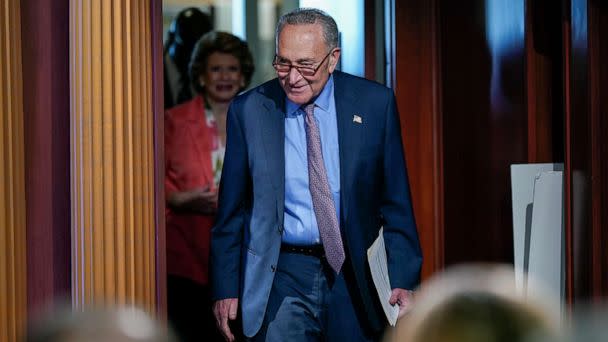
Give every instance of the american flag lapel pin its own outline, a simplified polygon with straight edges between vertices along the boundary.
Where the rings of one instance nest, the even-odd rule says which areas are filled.
[[[355,123],[362,124],[362,118],[358,115],[354,114],[356,115],[353,115],[353,122]]]

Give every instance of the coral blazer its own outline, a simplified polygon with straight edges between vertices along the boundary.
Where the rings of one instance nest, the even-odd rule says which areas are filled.
[[[213,174],[211,162],[211,154],[213,146],[213,131],[206,123],[203,97],[199,95],[187,102],[172,108],[165,113],[165,192],[167,197],[177,191],[183,191],[208,186],[214,189]],[[167,273],[188,278],[205,286],[208,282],[208,264],[210,244],[210,233],[214,220],[214,216],[208,216],[176,213],[166,206]]]

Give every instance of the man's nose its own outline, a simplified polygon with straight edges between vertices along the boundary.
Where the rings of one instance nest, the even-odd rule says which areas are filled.
[[[295,67],[291,67],[288,75],[289,79],[289,83],[293,85],[294,84],[302,77],[300,73]]]

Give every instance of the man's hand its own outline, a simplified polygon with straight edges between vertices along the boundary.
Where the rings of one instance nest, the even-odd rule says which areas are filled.
[[[219,329],[227,342],[233,342],[235,338],[230,329],[228,322],[230,320],[235,320],[237,316],[238,298],[229,298],[216,301],[213,306],[213,312],[216,320],[216,324]]]
[[[398,288],[394,288],[392,292],[389,302],[391,305],[398,304],[400,308],[399,312],[398,319],[407,313],[413,307],[414,301],[414,292],[409,290]]]

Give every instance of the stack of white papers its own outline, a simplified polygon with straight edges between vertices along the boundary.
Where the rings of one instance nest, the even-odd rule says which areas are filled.
[[[383,235],[383,228],[380,228],[379,236],[367,251],[368,260],[373,281],[377,291],[382,307],[391,326],[395,326],[396,324],[399,312],[399,308],[398,304],[390,305],[389,302],[392,292],[392,290],[388,273],[386,250]]]

